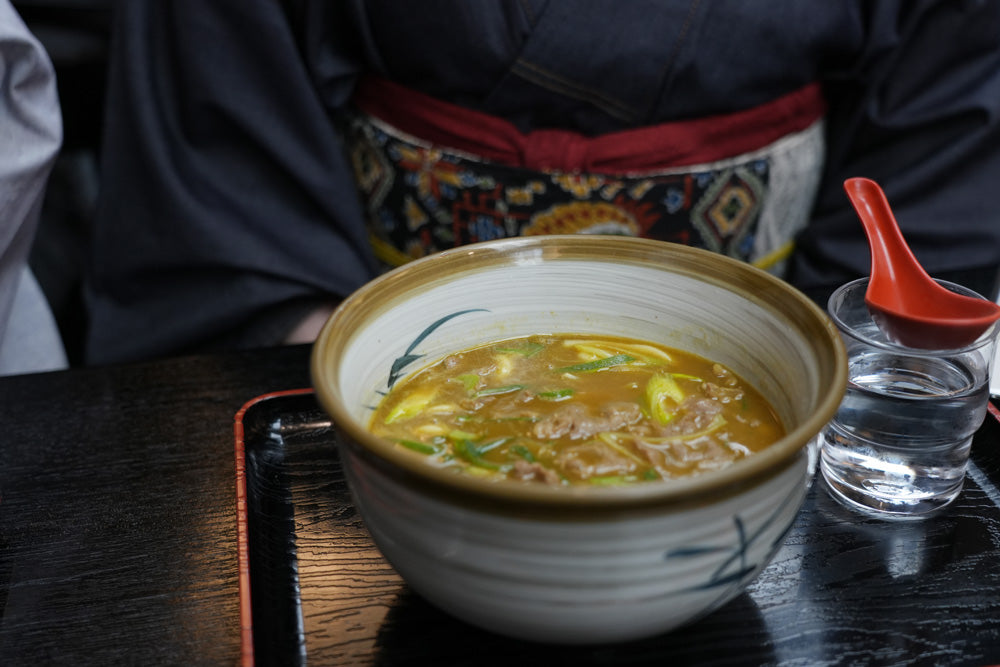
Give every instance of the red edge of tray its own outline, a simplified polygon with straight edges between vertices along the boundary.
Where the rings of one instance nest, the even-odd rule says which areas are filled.
[[[244,404],[234,416],[236,483],[237,534],[238,544],[239,596],[241,644],[241,667],[253,667],[255,663],[253,638],[252,607],[250,584],[249,548],[247,505],[246,467],[243,418],[248,409],[259,402],[272,398],[313,393],[313,388],[296,389],[276,391],[256,396]]]

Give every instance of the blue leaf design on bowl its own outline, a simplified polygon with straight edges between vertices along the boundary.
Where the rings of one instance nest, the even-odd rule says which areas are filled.
[[[389,390],[402,375],[407,366],[422,358],[425,355],[414,353],[417,346],[439,327],[454,318],[472,312],[490,312],[486,309],[476,308],[454,312],[439,319],[428,326],[414,339],[402,355],[396,358],[391,366],[386,386]]]
[[[748,550],[782,514],[787,500],[797,491],[793,489],[789,495],[776,505],[777,509],[766,519],[756,531],[748,535],[742,517],[734,514],[733,519],[737,540],[734,545],[693,545],[670,550],[664,554],[664,558],[690,558],[713,553],[728,552],[729,556],[725,559],[705,582],[684,589],[685,592],[731,586],[742,586],[748,577],[758,569],[761,564],[748,562]],[[769,545],[769,555],[780,544],[791,527],[790,523]]]

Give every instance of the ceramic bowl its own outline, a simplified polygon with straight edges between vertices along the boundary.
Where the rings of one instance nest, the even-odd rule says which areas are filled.
[[[314,345],[311,371],[318,398],[335,423],[341,458],[356,506],[377,547],[412,589],[457,618],[492,631],[522,639],[569,644],[602,643],[636,639],[667,631],[706,614],[740,593],[774,556],[800,508],[812,476],[810,451],[816,435],[837,409],[846,383],[846,360],[840,337],[823,311],[795,289],[768,274],[721,255],[664,242],[605,236],[520,237],[466,246],[413,262],[376,279],[346,299],[329,319]],[[546,332],[597,333],[643,338],[690,351],[726,365],[761,390],[781,417],[789,433],[770,447],[727,468],[680,480],[605,488],[552,487],[521,482],[489,482],[434,467],[366,430],[373,406],[395,380],[447,354],[496,339]]]

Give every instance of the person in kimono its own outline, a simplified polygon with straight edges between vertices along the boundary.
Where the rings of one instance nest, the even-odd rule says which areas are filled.
[[[882,184],[919,259],[931,273],[992,294],[1000,261],[1000,213],[991,198],[1000,170],[1000,4],[960,0],[715,1],[581,0],[358,0],[240,3],[233,0],[131,0],[118,6],[103,152],[103,180],[86,295],[91,321],[87,359],[100,363],[212,349],[310,341],[337,302],[387,268],[457,245],[518,235],[561,233],[627,234],[683,243],[735,257],[782,276],[822,304],[835,286],[868,272],[869,252],[862,228],[841,187],[846,177],[865,176]]]

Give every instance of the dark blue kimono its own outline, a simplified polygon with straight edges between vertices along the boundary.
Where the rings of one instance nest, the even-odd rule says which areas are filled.
[[[668,1],[630,0],[370,0],[243,2],[220,0],[131,0],[119,4],[107,103],[102,186],[87,293],[90,321],[89,362],[102,363],[214,348],[275,344],[307,309],[342,298],[378,273],[339,123],[361,74],[372,72],[433,97],[508,120],[522,131],[560,127],[591,137],[660,123],[729,114],[762,105],[817,81],[825,99],[823,163],[784,277],[822,303],[833,286],[868,272],[868,244],[841,188],[845,177],[866,176],[883,184],[912,247],[929,272],[992,293],[1000,257],[1000,212],[991,197],[1000,181],[1000,3],[983,0],[761,0]]]

